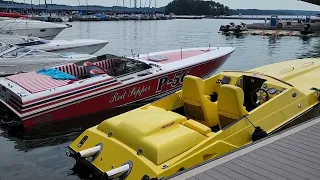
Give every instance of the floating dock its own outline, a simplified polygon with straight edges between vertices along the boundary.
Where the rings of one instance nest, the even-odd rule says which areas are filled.
[[[305,37],[320,37],[320,31],[318,32],[313,33],[306,35],[301,34],[300,31],[287,31],[281,30],[283,31],[277,30],[247,30],[249,31],[244,31],[240,33],[236,33],[230,32],[226,33],[218,31],[220,32],[217,33],[224,35],[238,35],[236,36],[245,35],[263,36],[276,36],[283,37],[281,36]]]
[[[320,118],[316,118],[286,131],[281,132],[266,139],[243,148],[239,150],[198,166],[190,170],[183,171],[179,174],[168,179],[177,180],[183,179],[194,180],[234,180],[232,179],[241,180],[253,179],[266,180],[274,179],[281,180],[302,180],[306,179],[315,180],[319,180],[320,174]]]

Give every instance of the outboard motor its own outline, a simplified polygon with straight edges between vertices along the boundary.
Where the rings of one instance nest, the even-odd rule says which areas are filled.
[[[5,124],[6,124],[12,120],[9,119],[11,119],[7,109],[4,107],[0,107],[0,125]]]
[[[244,30],[243,29],[241,25],[237,25],[234,29],[234,31],[233,29],[234,33],[240,33]]]
[[[246,23],[240,22],[242,23],[240,23],[243,29],[243,31],[246,31],[247,30],[247,26]]]
[[[232,29],[231,25],[223,25],[220,27],[220,31],[225,32],[225,33],[231,31],[232,31]]]
[[[225,32],[226,26],[225,25],[221,25],[219,31]]]
[[[12,127],[19,126],[22,124],[22,121],[13,114],[15,113],[13,113],[7,108],[3,106],[0,106],[0,125],[4,125]]]
[[[300,32],[302,35],[307,35],[313,33],[312,29],[311,28],[310,24],[307,24],[307,26],[306,24],[302,30],[300,30]]]

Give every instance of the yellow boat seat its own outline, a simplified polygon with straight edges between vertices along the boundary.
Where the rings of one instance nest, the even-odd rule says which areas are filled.
[[[183,125],[200,133],[205,136],[206,136],[210,133],[212,132],[210,128],[196,121],[192,120],[190,120],[182,122]]]
[[[222,129],[227,126],[238,120],[242,117],[248,113],[245,107],[243,106],[244,102],[244,93],[242,89],[238,87],[231,85],[222,85],[220,88],[219,92],[218,101],[218,111],[220,124],[220,128]]]
[[[217,110],[217,103],[211,102],[207,95],[204,94],[204,82],[201,78],[189,75],[184,78],[182,90],[184,102],[184,107],[187,118],[195,120],[209,127],[213,127],[214,126],[219,125],[218,115]]]

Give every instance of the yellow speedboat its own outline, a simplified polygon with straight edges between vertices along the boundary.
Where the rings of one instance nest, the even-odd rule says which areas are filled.
[[[237,71],[223,72],[205,80],[190,75],[184,78],[182,90],[155,102],[107,120],[98,125],[87,130],[70,145],[68,155],[73,157],[81,164],[89,165],[93,170],[106,179],[113,179],[117,178],[130,180],[151,179],[158,179],[172,175],[178,172],[231,151],[265,137],[270,134],[300,121],[305,117],[306,113],[314,110],[319,101],[320,77],[320,63],[319,59],[305,59],[278,63],[243,72]]]

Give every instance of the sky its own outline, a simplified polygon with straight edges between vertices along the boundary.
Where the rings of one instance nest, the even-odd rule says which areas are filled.
[[[320,6],[313,5],[311,4],[296,0],[215,0],[215,1],[223,4],[230,7],[232,9],[253,9],[251,8],[258,9],[282,9],[303,10],[313,10],[320,11]],[[122,0],[88,0],[89,5],[101,5],[105,6],[122,5]],[[61,4],[76,5],[78,4],[78,0],[53,0],[51,1],[56,4]],[[157,7],[166,5],[172,0],[157,0]],[[31,0],[14,0],[17,2],[31,2]],[[85,5],[86,4],[86,0],[79,0],[81,5]],[[39,0],[33,0],[34,5],[35,4],[39,4]],[[141,0],[143,5],[150,0]],[[129,6],[130,2],[130,0],[125,0],[127,6]],[[42,4],[43,2],[44,4],[44,0],[40,0]],[[49,2],[50,4],[51,0],[47,0],[48,4]],[[140,4],[140,0],[136,0],[138,1],[138,5]],[[153,0],[153,7],[154,5],[155,0]],[[131,0],[133,5],[134,0]]]

